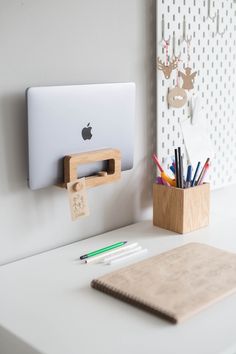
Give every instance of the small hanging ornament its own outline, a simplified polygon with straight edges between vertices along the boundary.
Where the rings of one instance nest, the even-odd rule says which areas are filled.
[[[197,72],[196,71],[192,73],[192,69],[190,66],[190,45],[191,39],[189,40],[187,40],[187,67],[183,70],[185,70],[185,73],[181,72],[179,72],[179,74],[181,77],[183,81],[183,83],[182,88],[186,90],[192,90],[194,87],[194,80],[197,74]]]
[[[185,70],[185,73],[181,72],[180,73],[181,78],[183,79],[183,83],[182,88],[186,90],[192,90],[194,87],[194,80],[197,73],[198,72],[195,72],[191,73],[192,69],[189,67],[187,67],[183,70]]]
[[[177,65],[177,59],[175,56],[170,63],[169,58],[168,50],[169,46],[169,42],[168,40],[164,40],[164,46],[166,54],[166,58],[165,62],[161,61],[159,57],[157,59],[157,69],[163,71],[164,75],[166,79],[169,79],[173,70],[176,69]]]
[[[183,88],[179,87],[179,75],[178,64],[180,60],[180,55],[177,59],[177,72],[176,83],[176,87],[170,90],[169,91],[167,98],[167,99],[169,106],[176,108],[180,108],[184,106],[186,104],[187,100],[187,96],[186,92]]]

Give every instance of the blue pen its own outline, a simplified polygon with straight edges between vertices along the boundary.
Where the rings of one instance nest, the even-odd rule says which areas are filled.
[[[198,171],[200,167],[200,162],[198,162],[195,172],[191,185],[191,187],[195,186],[195,182],[197,177]]]
[[[191,187],[191,181],[192,171],[192,167],[193,166],[189,165],[187,170],[187,174],[186,187],[187,188]]]
[[[172,165],[171,164],[170,169],[173,173],[174,175],[175,173],[175,167]]]

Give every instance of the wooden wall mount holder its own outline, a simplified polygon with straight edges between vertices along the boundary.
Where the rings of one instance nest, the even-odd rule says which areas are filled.
[[[107,171],[101,171],[96,175],[90,176],[85,178],[86,188],[90,188],[98,186],[104,184],[116,181],[121,177],[121,152],[116,149],[102,149],[100,150],[92,151],[75,154],[68,155],[64,157],[64,182],[58,185],[59,187],[67,188],[67,183],[75,181],[80,178],[77,173],[78,166],[82,164],[90,163],[100,161],[108,161],[108,166]]]

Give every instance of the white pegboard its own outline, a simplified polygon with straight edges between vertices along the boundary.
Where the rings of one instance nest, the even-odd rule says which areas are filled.
[[[190,66],[198,73],[195,80],[194,89],[188,93],[188,100],[193,93],[198,93],[201,98],[201,105],[215,154],[209,174],[209,179],[213,188],[217,188],[236,182],[236,102],[235,98],[236,68],[236,3],[232,0],[211,1],[211,17],[219,10],[219,32],[225,31],[224,36],[216,35],[217,20],[212,21],[208,16],[208,0],[157,0],[157,54],[164,62],[165,58],[165,52],[162,45],[162,21],[164,17],[164,32],[166,40],[170,35],[170,43],[169,54],[172,55],[172,41],[174,32],[176,41],[175,49],[177,56],[181,50],[181,58],[184,62],[179,65],[181,70],[187,61],[187,45],[183,40],[184,15],[186,20],[186,37],[192,36]],[[189,103],[180,109],[168,108],[167,103],[167,96],[168,88],[176,86],[176,70],[173,71],[169,80],[165,79],[162,71],[157,70],[157,152],[162,161],[168,156],[172,155],[175,147],[180,146],[184,149],[184,143],[179,122],[190,115]]]

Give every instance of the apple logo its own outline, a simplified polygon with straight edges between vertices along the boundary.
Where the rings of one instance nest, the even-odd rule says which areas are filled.
[[[88,123],[86,127],[83,128],[81,134],[82,134],[82,138],[85,140],[90,140],[92,137],[92,132],[91,134],[92,126],[91,128],[90,123]]]

